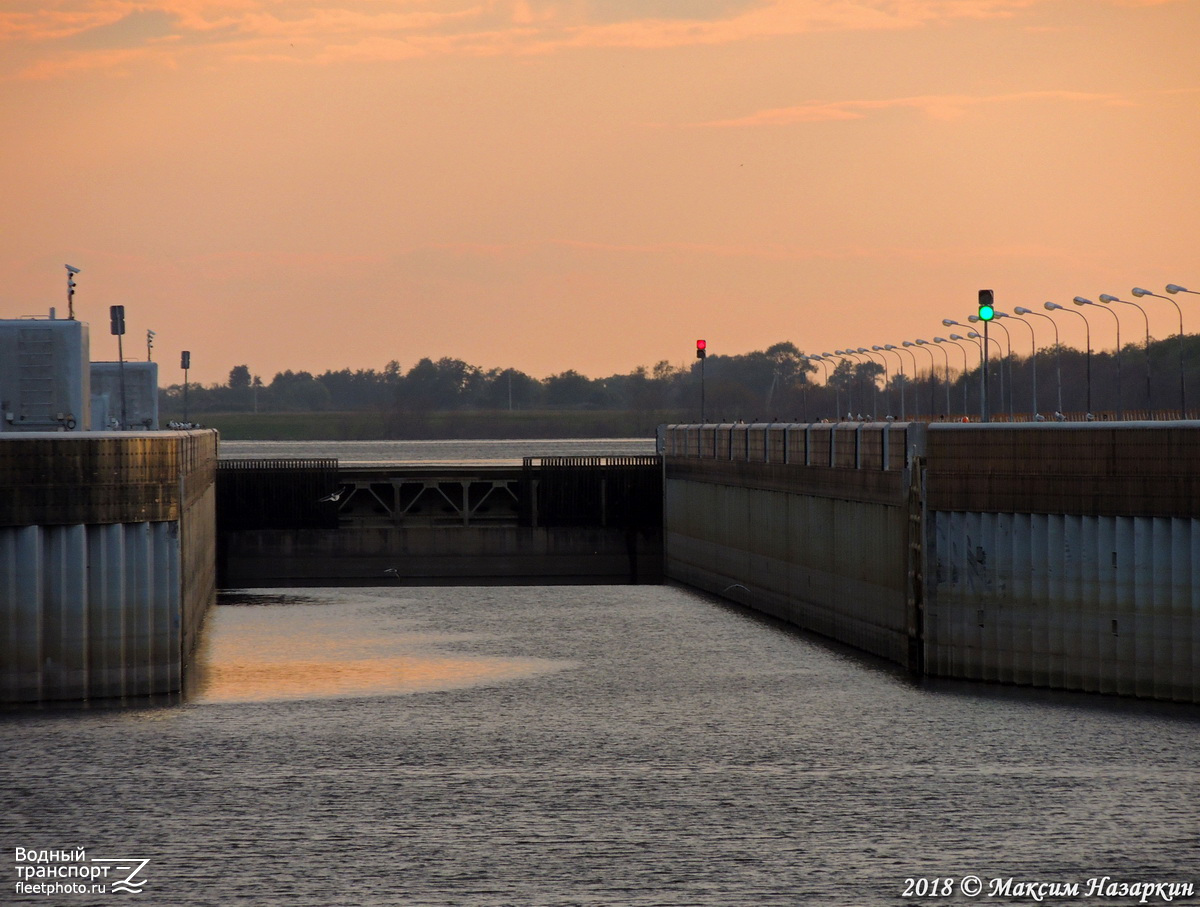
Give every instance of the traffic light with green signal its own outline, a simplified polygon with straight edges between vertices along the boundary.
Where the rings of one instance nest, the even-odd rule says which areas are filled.
[[[989,289],[979,290],[978,299],[978,317],[980,321],[987,322],[993,320],[995,314],[994,305],[994,291]]]

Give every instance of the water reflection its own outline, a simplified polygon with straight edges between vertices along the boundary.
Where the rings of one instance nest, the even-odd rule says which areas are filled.
[[[465,688],[520,680],[572,667],[572,661],[461,652],[456,648],[479,646],[488,635],[435,633],[418,629],[397,614],[402,603],[390,592],[365,590],[326,601],[298,594],[266,595],[239,592],[223,595],[208,619],[197,656],[188,699],[198,703],[256,702],[392,695]]]

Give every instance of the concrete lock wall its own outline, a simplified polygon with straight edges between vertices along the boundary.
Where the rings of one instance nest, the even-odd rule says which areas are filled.
[[[906,464],[919,446],[923,427],[882,423],[838,426],[828,424],[669,426],[664,433],[666,572],[670,578],[746,603],[800,626],[919,669],[920,614],[911,581],[917,552],[908,489],[913,475]]]
[[[1178,422],[1017,426],[994,425],[930,426],[926,483],[927,587],[925,601],[926,668],[929,674],[1200,703],[1200,423]]]
[[[22,434],[0,438],[0,562],[0,701],[13,702],[131,696],[178,691],[203,617],[215,595],[215,519],[213,485],[216,457],[216,432],[175,432],[135,437],[116,432],[74,435]]]
[[[671,426],[665,430],[667,576],[748,604],[927,674],[1200,703],[1200,565],[1200,502],[1200,422],[1012,425],[936,424],[924,428],[897,425]]]

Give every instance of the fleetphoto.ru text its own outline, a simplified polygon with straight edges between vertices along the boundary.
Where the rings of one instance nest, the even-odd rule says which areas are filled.
[[[17,895],[41,895],[49,897],[60,895],[140,894],[148,881],[144,871],[150,859],[135,857],[89,857],[84,847],[66,850],[15,847],[16,880],[14,889]]]

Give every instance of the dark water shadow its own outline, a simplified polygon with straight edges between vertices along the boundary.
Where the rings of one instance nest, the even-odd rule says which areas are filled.
[[[804,641],[900,686],[932,696],[950,697],[1021,703],[1032,706],[1094,711],[1118,715],[1157,716],[1187,723],[1200,723],[1200,704],[1164,701],[1109,693],[1056,689],[991,681],[925,676],[909,670],[883,657],[853,647],[834,639],[809,630],[730,598],[672,581],[667,584],[704,600],[745,620]]]

